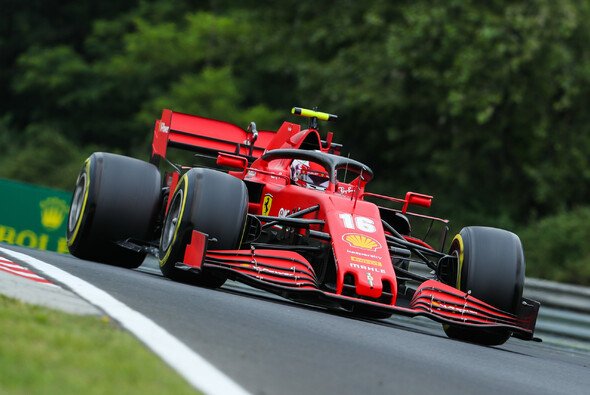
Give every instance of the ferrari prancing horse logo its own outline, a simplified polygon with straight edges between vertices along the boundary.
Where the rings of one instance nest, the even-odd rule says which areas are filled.
[[[266,194],[264,197],[262,207],[262,215],[269,215],[272,204],[273,198],[271,194]]]

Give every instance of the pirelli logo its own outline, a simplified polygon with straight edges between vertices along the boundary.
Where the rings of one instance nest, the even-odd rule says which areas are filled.
[[[357,257],[356,256],[352,256],[350,257],[351,261],[360,263],[364,264],[369,265],[380,267],[382,266],[382,263],[381,262],[369,259]]]

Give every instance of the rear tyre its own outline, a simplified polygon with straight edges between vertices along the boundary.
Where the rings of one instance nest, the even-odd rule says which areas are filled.
[[[183,261],[186,247],[190,241],[193,229],[206,234],[209,238],[208,249],[236,249],[240,246],[247,217],[248,201],[248,194],[245,184],[240,180],[225,173],[209,169],[193,168],[182,176],[171,198],[171,202],[164,222],[160,244],[160,269],[164,275],[176,281],[187,282],[211,288],[217,288],[224,284],[226,278],[220,275],[203,271],[199,273],[189,272],[176,268],[175,263]]]
[[[525,266],[524,254],[520,240],[514,233],[504,230],[486,227],[466,227],[454,238],[451,245],[450,254],[456,254],[459,259],[459,265],[457,279],[455,287],[465,292],[471,291],[473,296],[495,307],[507,312],[516,314],[521,301],[524,282]],[[507,330],[493,330],[469,328],[453,325],[443,325],[445,333],[451,338],[483,345],[501,345],[509,339],[511,332]]]
[[[78,177],[69,212],[67,231],[67,242],[70,253],[78,258],[106,263],[127,268],[135,268],[142,264],[146,254],[121,247],[115,243],[129,238],[141,240],[151,240],[161,201],[161,180],[159,170],[151,164],[133,158],[107,153],[93,153],[87,160]]]

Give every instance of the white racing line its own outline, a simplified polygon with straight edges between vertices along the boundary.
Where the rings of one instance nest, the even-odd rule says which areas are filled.
[[[153,321],[127,306],[99,288],[52,265],[27,255],[0,247],[0,252],[26,263],[57,281],[67,286],[74,292],[92,304],[98,307],[132,333],[184,378],[195,388],[207,394],[216,395],[248,395],[249,393],[230,378],[217,369],[206,360]]]

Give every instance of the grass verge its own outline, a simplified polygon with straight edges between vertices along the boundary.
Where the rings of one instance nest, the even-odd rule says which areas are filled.
[[[119,327],[107,317],[85,316],[76,316],[45,308],[31,305],[0,295],[0,394],[109,394],[113,393],[132,394],[196,394],[195,390],[170,368],[130,334]]]

